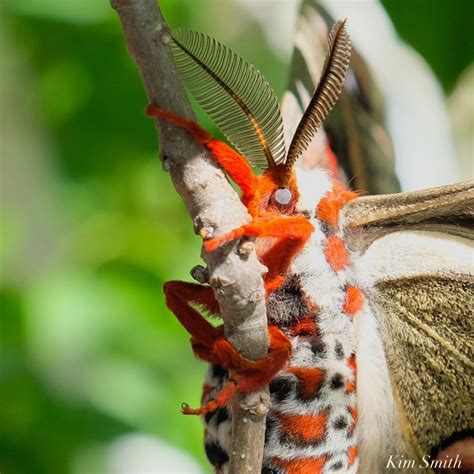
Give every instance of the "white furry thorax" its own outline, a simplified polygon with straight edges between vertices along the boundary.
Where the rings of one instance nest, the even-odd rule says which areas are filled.
[[[311,222],[315,228],[315,232],[300,254],[295,257],[291,271],[300,275],[305,293],[320,307],[319,326],[330,352],[336,338],[343,344],[345,351],[354,351],[357,356],[357,397],[358,419],[356,432],[361,472],[375,472],[381,467],[385,454],[399,444],[400,429],[390,383],[387,364],[377,321],[367,299],[361,311],[352,322],[340,311],[344,296],[343,289],[348,284],[358,286],[365,292],[370,291],[375,279],[374,276],[367,281],[368,275],[373,276],[373,272],[366,271],[363,276],[360,271],[362,255],[349,251],[350,259],[348,266],[337,273],[332,270],[324,254],[323,247],[325,236],[320,222],[316,217],[311,217]],[[297,181],[301,198],[297,210],[310,210],[312,216],[320,201],[332,188],[332,181],[324,170],[315,169],[310,171],[297,170]],[[345,222],[339,222],[339,228],[335,233],[341,237]],[[328,360],[332,371],[338,368],[337,362]]]

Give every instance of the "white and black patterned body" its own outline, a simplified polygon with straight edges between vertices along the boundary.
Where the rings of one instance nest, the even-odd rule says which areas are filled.
[[[277,325],[291,339],[292,353],[288,366],[273,379],[270,385],[272,407],[267,419],[263,472],[305,472],[304,467],[321,466],[320,472],[357,472],[358,464],[356,456],[357,431],[356,424],[357,411],[356,404],[354,359],[357,347],[354,317],[343,312],[347,285],[353,284],[350,264],[335,272],[325,254],[325,242],[331,233],[326,225],[316,218],[316,211],[319,201],[332,187],[332,182],[324,171],[299,172],[301,197],[299,211],[311,211],[311,222],[316,230],[303,249],[294,259],[283,285],[270,296],[267,307],[269,322]],[[206,449],[209,459],[216,469],[225,472],[228,458],[231,423],[227,407],[204,416],[206,426]],[[226,372],[215,366],[209,369],[205,385],[216,388],[207,395],[210,399],[222,385]]]

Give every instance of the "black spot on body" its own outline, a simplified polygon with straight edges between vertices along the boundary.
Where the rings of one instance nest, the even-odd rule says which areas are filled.
[[[281,472],[282,471],[276,468],[265,465],[263,465],[261,473],[264,474],[280,474]]]
[[[330,233],[328,225],[324,222],[323,221],[319,221],[319,227],[323,234],[327,237],[329,234]],[[317,212],[315,216],[316,218],[317,216]]]
[[[225,408],[219,408],[216,412],[216,424],[217,426],[226,421],[229,419],[229,416],[227,408],[223,407]]]
[[[268,443],[270,437],[274,430],[276,426],[276,420],[270,416],[268,416],[266,420],[265,440],[265,444]]]
[[[227,377],[227,371],[220,366],[218,365],[212,365],[212,377],[216,378],[220,380],[221,380]]]
[[[344,359],[345,353],[344,355],[344,350],[341,342],[336,340],[335,349],[334,349],[337,359],[341,360]]]
[[[205,443],[205,450],[207,457],[209,461],[215,468],[219,468],[223,466],[229,459],[228,455],[218,444],[214,443]]]
[[[341,374],[337,373],[332,377],[330,384],[331,389],[336,390],[341,388],[344,386],[344,382],[343,377]]]
[[[269,386],[271,396],[276,401],[280,402],[288,398],[294,386],[294,381],[288,378],[277,378],[272,380]]]
[[[323,340],[319,334],[315,334],[310,340],[310,343],[312,352],[316,355],[323,355],[326,349],[326,346]]]
[[[343,465],[343,463],[342,461],[338,461],[330,466],[329,469],[332,471],[336,471],[342,469]]]
[[[269,321],[274,322],[280,322],[297,321],[307,315],[309,310],[300,288],[299,278],[295,275],[291,275],[284,284],[270,295],[267,305],[267,313]]]
[[[334,421],[333,425],[336,430],[342,430],[346,428],[347,428],[348,424],[346,417],[342,416],[340,416]]]
[[[213,418],[216,413],[217,412],[209,412],[204,415],[204,420],[206,425],[210,423],[211,419]]]

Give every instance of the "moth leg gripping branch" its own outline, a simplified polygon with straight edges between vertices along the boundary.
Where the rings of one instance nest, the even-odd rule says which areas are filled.
[[[269,326],[270,345],[268,354],[254,361],[241,356],[224,336],[224,329],[223,325],[216,327],[212,326],[192,305],[198,305],[204,307],[207,312],[218,316],[219,308],[213,294],[212,288],[197,284],[177,281],[171,281],[164,284],[164,289],[167,305],[190,335],[193,351],[197,357],[211,364],[219,366],[228,371],[230,376],[219,392],[209,402],[197,409],[192,409],[184,404],[182,410],[184,414],[190,414],[199,415],[208,413],[226,405],[236,392],[249,392],[257,390],[266,385],[284,366],[290,358],[291,345],[287,337],[275,326]]]

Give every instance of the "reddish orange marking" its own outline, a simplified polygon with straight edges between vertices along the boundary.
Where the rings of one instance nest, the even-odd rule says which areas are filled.
[[[333,227],[337,226],[338,219],[340,210],[345,203],[357,197],[356,193],[347,189],[340,181],[334,181],[332,189],[320,200],[317,209],[317,217],[330,226]]]
[[[289,367],[287,372],[295,374],[298,378],[300,382],[299,387],[299,391],[301,396],[307,398],[314,396],[319,390],[321,384],[324,379],[324,371],[314,368],[305,368]]]
[[[349,438],[353,433],[355,429],[357,420],[358,418],[358,412],[357,407],[353,406],[350,406],[349,408],[349,412],[351,415],[353,420],[351,424],[349,429],[348,434]]]
[[[355,354],[352,354],[347,361],[347,364],[351,370],[353,374],[353,376],[352,380],[348,380],[347,384],[346,385],[346,391],[350,393],[355,391],[356,389],[356,383],[357,365],[356,358]]]
[[[346,392],[351,393],[355,391],[356,389],[356,383],[354,381],[350,380],[348,380],[348,382],[346,384]]]
[[[349,448],[348,453],[348,466],[350,467],[355,461],[357,457],[358,451],[357,447],[353,446]]]
[[[290,335],[295,336],[308,334],[313,334],[317,332],[317,326],[313,318],[309,317],[301,320],[290,329]]]
[[[321,413],[310,416],[311,415],[285,415],[277,412],[277,416],[280,422],[283,432],[291,439],[303,441],[310,443],[311,442],[317,441],[324,437],[326,430],[327,416],[325,413]]]
[[[326,240],[325,251],[325,255],[327,260],[331,266],[333,270],[337,272],[342,269],[347,265],[348,261],[348,252],[342,239],[334,235],[330,235]]]
[[[356,420],[357,422],[358,414],[358,410],[356,406],[349,406],[349,411],[355,423]]]
[[[319,457],[315,458],[304,458],[289,460],[285,460],[278,458],[273,458],[273,463],[285,469],[287,474],[321,474],[323,471],[324,465],[326,461],[326,457]]]
[[[355,376],[357,369],[357,363],[355,354],[353,354],[348,358],[347,363],[347,365],[350,367],[354,374]]]
[[[201,144],[205,145],[214,140],[211,134],[202,129],[198,124],[193,121],[184,118],[174,114],[166,110],[162,109],[155,105],[148,105],[146,109],[146,115],[160,118],[176,124],[188,130],[192,135],[194,140]]]
[[[359,288],[352,286],[348,286],[346,290],[345,301],[343,308],[344,312],[349,315],[353,316],[361,310],[364,302],[363,292]]]
[[[222,167],[231,177],[236,183],[242,191],[242,201],[246,204],[250,202],[253,199],[259,183],[259,178],[254,175],[251,167],[247,161],[226,144],[220,141],[214,139],[205,145],[211,152],[213,156]]]

